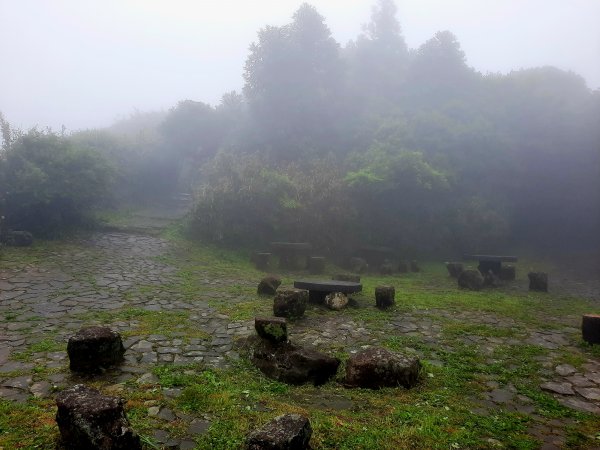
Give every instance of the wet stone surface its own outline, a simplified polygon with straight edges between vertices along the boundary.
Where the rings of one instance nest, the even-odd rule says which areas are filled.
[[[125,360],[121,366],[107,371],[100,377],[117,396],[133,382],[140,386],[158,386],[158,379],[151,371],[157,364],[180,365],[200,363],[208,367],[228,367],[237,356],[234,339],[254,334],[254,320],[233,321],[210,306],[208,300],[244,301],[244,297],[226,292],[223,286],[256,286],[255,280],[212,277],[205,273],[197,273],[202,289],[192,301],[173,288],[178,281],[175,268],[164,262],[171,249],[168,241],[155,237],[118,233],[100,233],[45,256],[42,263],[13,269],[0,269],[0,398],[25,403],[30,397],[45,398],[54,396],[57,390],[81,382],[81,378],[69,371],[66,345],[69,338],[83,326],[100,325],[99,317],[118,317],[106,324],[124,336]],[[575,351],[579,330],[578,317],[548,318],[548,324],[557,326],[542,330],[528,330],[512,319],[487,313],[436,308],[388,313],[388,319],[374,328],[346,311],[332,312],[310,304],[306,317],[289,325],[289,336],[296,344],[314,347],[322,351],[343,351],[354,355],[367,347],[380,345],[392,336],[416,341],[436,351],[426,354],[408,346],[401,350],[417,355],[428,366],[445,366],[455,350],[451,345],[460,345],[484,355],[490,365],[497,362],[498,352],[525,344],[543,351],[533,359],[540,368],[540,388],[569,408],[600,415],[600,363],[592,359],[577,367],[564,363],[558,356],[560,350]],[[531,417],[529,434],[539,439],[544,449],[564,446],[568,420],[552,423],[536,414],[532,400],[519,393],[517,388],[485,374],[477,374],[476,381],[482,388],[470,397],[473,414],[491,415],[500,410],[519,413]],[[148,416],[157,422],[153,437],[164,447],[194,448],[194,437],[207,431],[211,418],[188,416],[159,404],[148,405]],[[166,336],[142,327],[139,319],[116,314],[128,309],[175,313],[186,312],[188,327],[197,331],[197,337],[190,337],[176,328]],[[296,399],[298,403],[327,410],[353,409],[353,403],[343,396],[329,398],[317,393],[306,398]],[[186,437],[173,438],[160,426],[175,419],[184,421],[189,432]],[[465,324],[494,330],[488,335],[466,331],[456,334],[449,345],[448,330]],[[181,388],[162,389],[165,397],[171,399],[181,394]],[[44,377],[36,367],[48,369]],[[263,405],[250,405],[253,409],[262,410]]]

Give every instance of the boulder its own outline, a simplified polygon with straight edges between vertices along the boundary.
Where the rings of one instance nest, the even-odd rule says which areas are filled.
[[[319,256],[313,256],[308,258],[307,265],[308,271],[312,274],[322,274],[325,270],[325,264],[326,260],[325,257]]]
[[[528,272],[529,284],[529,290],[532,291],[548,292],[548,278],[546,273],[542,272]]]
[[[582,336],[583,340],[591,344],[600,344],[600,315],[592,314],[584,314],[582,320]]]
[[[344,293],[336,292],[335,293],[331,293],[326,296],[324,302],[326,306],[330,309],[339,311],[346,307],[348,303],[348,298]]]
[[[337,274],[332,277],[332,280],[339,281],[344,281],[351,282],[360,283],[360,275],[350,274]]]
[[[269,269],[270,265],[271,253],[265,252],[254,253],[252,260],[254,263],[257,270],[266,271]]]
[[[464,267],[462,263],[456,262],[446,262],[446,267],[448,272],[450,276],[457,279],[464,269]]]
[[[506,281],[512,281],[516,279],[516,270],[515,266],[511,265],[503,265],[500,270],[499,277],[501,280]]]
[[[409,265],[407,262],[403,261],[401,261],[398,265],[398,272],[401,273],[408,273],[409,269]]]
[[[268,275],[261,280],[258,286],[257,291],[258,295],[265,296],[270,296],[275,295],[277,289],[281,284],[281,278],[276,275]]]
[[[308,291],[299,289],[287,289],[278,291],[274,299],[273,310],[275,317],[298,318],[303,316],[307,306],[308,300]]]
[[[107,327],[92,326],[80,329],[76,334],[69,339],[67,346],[67,351],[70,362],[70,368],[72,371],[85,373],[98,373],[111,366],[117,365],[123,361],[123,356],[125,352],[121,337],[118,333]]]
[[[484,284],[484,286],[491,287],[498,287],[501,285],[501,281],[498,275],[497,275],[493,272],[491,270],[487,272],[489,273],[483,274]]]
[[[416,260],[412,260],[410,263],[410,270],[413,272],[420,272],[421,270],[421,269],[417,261]]]
[[[268,318],[260,317],[255,317],[255,329],[258,335],[263,338],[275,343],[287,342],[287,322],[285,318],[275,317]]]
[[[56,397],[57,410],[56,419],[64,447],[69,449],[78,450],[141,450],[140,438],[131,428],[123,408],[123,401],[118,398],[102,395],[98,390],[81,385],[76,385],[60,393]]]
[[[31,246],[33,242],[33,236],[30,232],[24,231],[11,231],[1,234],[1,242],[8,246],[22,247]]]
[[[349,264],[352,271],[358,273],[363,273],[367,271],[369,266],[366,260],[362,258],[358,257],[354,257],[350,259]]]
[[[376,306],[379,308],[385,308],[393,306],[395,303],[395,288],[392,286],[377,286],[375,289],[375,294]]]
[[[260,340],[252,348],[251,361],[256,367],[268,377],[283,382],[296,385],[310,383],[321,385],[335,376],[340,363],[339,359],[311,349],[300,347],[289,342],[278,344],[274,344],[266,340]]]
[[[246,445],[246,450],[301,450],[310,449],[309,443],[312,433],[312,429],[308,418],[297,414],[285,414],[277,417],[269,422],[259,429],[254,431],[247,436]]]
[[[470,269],[466,269],[459,275],[458,280],[458,285],[459,287],[471,290],[480,290],[484,284],[484,280],[481,274],[478,270]]]
[[[351,387],[359,387],[375,389],[383,387],[395,387],[402,386],[406,388],[411,388],[417,383],[421,365],[418,357],[406,355],[388,350],[383,348],[372,347],[351,356],[346,365],[346,375],[345,384]]]

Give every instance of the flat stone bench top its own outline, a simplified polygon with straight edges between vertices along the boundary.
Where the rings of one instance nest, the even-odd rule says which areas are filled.
[[[362,291],[362,285],[361,283],[333,280],[299,280],[294,282],[294,288],[303,289],[311,291],[326,292],[332,292],[353,293]]]
[[[474,260],[490,262],[517,262],[518,258],[515,256],[508,256],[486,255],[464,255],[464,259],[470,260]]]

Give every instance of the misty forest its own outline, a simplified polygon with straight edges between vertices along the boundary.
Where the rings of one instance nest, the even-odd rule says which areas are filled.
[[[72,131],[46,128],[18,129],[0,112],[0,448],[179,449],[351,449],[598,448],[600,434],[600,94],[576,73],[549,66],[483,74],[468,65],[460,43],[452,31],[439,31],[417,48],[408,48],[393,0],[377,0],[361,34],[345,45],[334,40],[324,17],[310,4],[301,5],[284,26],[264,26],[249,47],[243,71],[244,89],[225,93],[216,107],[197,99],[183,99],[166,111],[137,111],[107,127]]]

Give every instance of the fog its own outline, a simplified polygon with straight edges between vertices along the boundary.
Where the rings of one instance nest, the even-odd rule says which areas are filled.
[[[15,127],[27,129],[33,126],[50,126],[58,130],[63,124],[70,130],[105,126],[135,110],[167,110],[184,98],[217,104],[223,93],[243,87],[242,74],[250,43],[256,40],[258,30],[268,24],[277,26],[287,23],[301,2],[288,0],[224,1],[141,1],[0,0],[0,53],[3,59],[0,74],[0,109]],[[466,55],[468,64],[481,72],[508,72],[515,69],[549,65],[581,74],[592,89],[600,87],[600,2],[593,0],[511,0],[501,1],[457,0],[402,0],[397,2],[399,19],[408,48],[417,48],[438,31],[449,30],[455,34]],[[336,41],[342,46],[360,34],[364,23],[368,22],[372,3],[364,0],[320,0],[311,2],[324,17]]]

